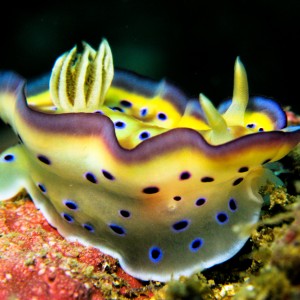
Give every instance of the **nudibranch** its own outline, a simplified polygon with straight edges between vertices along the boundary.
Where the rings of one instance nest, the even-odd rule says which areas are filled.
[[[289,153],[300,141],[300,127],[286,127],[286,115],[277,102],[263,97],[249,98],[246,72],[239,58],[235,61],[233,97],[216,109],[206,96],[200,93],[200,100],[190,99],[179,89],[165,81],[157,82],[123,70],[114,70],[111,49],[104,39],[97,51],[84,42],[82,52],[75,47],[57,59],[51,73],[38,80],[26,83],[24,79],[12,72],[2,72],[0,80],[0,115],[3,121],[9,124],[19,139],[19,143],[3,152],[0,158],[0,200],[10,199],[24,188],[46,218],[65,238],[98,248],[105,253],[117,258],[125,271],[139,279],[166,281],[197,272],[229,259],[241,249],[249,237],[234,230],[234,226],[250,226],[256,223],[259,217],[263,201],[258,189],[269,181],[276,182],[276,178],[267,166],[268,162],[277,161]]]

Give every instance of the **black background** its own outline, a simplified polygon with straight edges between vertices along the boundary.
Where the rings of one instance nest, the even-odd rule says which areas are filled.
[[[42,2],[25,2],[21,6],[13,2],[7,3],[8,7],[2,10],[0,21],[1,35],[1,47],[0,70],[14,70],[26,78],[31,79],[51,70],[56,58],[82,40],[97,48],[103,36],[107,39],[112,49],[115,66],[129,69],[156,79],[166,78],[180,87],[191,97],[197,97],[200,91],[216,103],[231,96],[232,90],[233,68],[235,59],[238,55],[244,63],[248,74],[251,95],[265,95],[275,99],[285,106],[290,105],[295,112],[300,113],[299,95],[300,37],[300,1],[295,0],[285,1],[248,0],[216,1],[160,1],[156,0],[148,1],[123,0],[115,1],[83,1],[49,1],[49,6]]]

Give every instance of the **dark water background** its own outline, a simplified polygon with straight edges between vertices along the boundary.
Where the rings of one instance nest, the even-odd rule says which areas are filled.
[[[125,0],[83,1],[53,1],[27,2],[20,5],[11,0],[6,10],[3,6],[0,20],[1,30],[1,46],[0,69],[11,69],[30,79],[51,70],[56,58],[82,40],[86,41],[94,47],[98,46],[103,36],[107,38],[111,46],[114,57],[115,66],[129,69],[156,79],[166,78],[180,87],[190,96],[197,97],[201,91],[217,104],[232,93],[233,66],[236,56],[240,56],[247,69],[251,94],[271,96],[284,105],[291,105],[293,110],[300,113],[299,89],[300,45],[300,1],[295,0],[277,1],[256,0],[202,1],[161,1],[157,0],[147,1]]]

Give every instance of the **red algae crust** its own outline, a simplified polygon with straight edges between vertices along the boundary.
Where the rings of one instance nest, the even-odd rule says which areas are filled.
[[[94,300],[111,299],[135,299],[139,300],[148,299],[152,296],[151,287],[143,285],[143,283],[125,273],[119,266],[116,260],[91,247],[85,247],[78,243],[70,243],[60,236],[56,229],[50,226],[41,213],[30,200],[19,195],[16,199],[0,203],[0,299],[40,300],[53,299],[57,300],[78,299],[90,299]]]

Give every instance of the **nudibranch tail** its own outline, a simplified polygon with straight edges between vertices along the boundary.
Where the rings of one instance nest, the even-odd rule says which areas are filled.
[[[238,58],[235,64],[233,99],[227,101],[217,110],[207,97],[200,93],[200,101],[189,99],[177,88],[164,81],[157,82],[125,71],[113,70],[112,56],[107,42],[103,41],[97,52],[85,43],[83,53],[74,48],[57,60],[50,77],[27,85],[22,78],[12,73],[1,73],[0,78],[0,118],[13,127],[20,144],[4,151],[0,156],[0,200],[6,200],[24,188],[49,222],[67,239],[96,247],[119,260],[124,270],[140,279],[165,281],[202,270],[229,259],[241,249],[248,238],[232,229],[237,226],[252,226],[258,221],[263,200],[259,192],[260,187],[269,181],[279,183],[267,167],[267,163],[279,160],[290,152],[300,141],[300,127],[286,128],[286,116],[280,106],[270,99],[260,97],[248,98],[248,87],[246,71]],[[44,84],[49,79],[49,86]]]
[[[0,117],[5,123],[9,124],[14,128],[15,119],[14,119],[16,103],[16,99],[23,89],[25,83],[24,79],[12,72],[0,72]]]

